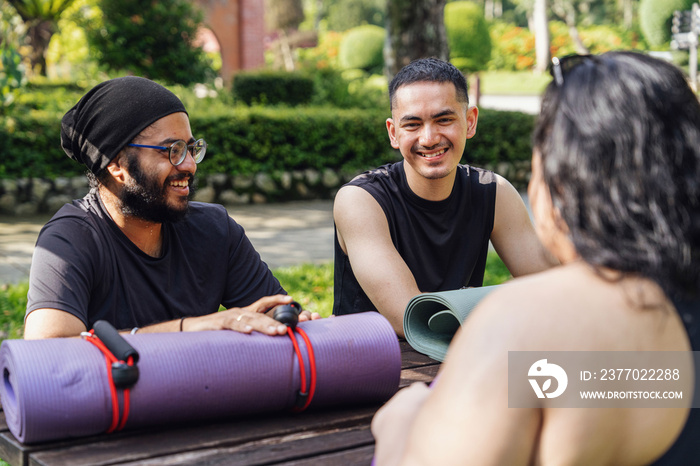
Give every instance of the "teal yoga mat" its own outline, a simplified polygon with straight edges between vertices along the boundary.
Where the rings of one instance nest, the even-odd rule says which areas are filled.
[[[405,337],[409,344],[417,351],[427,355],[435,360],[443,361],[452,338],[474,307],[487,295],[501,285],[490,286],[421,294],[413,297],[407,306],[403,323]]]

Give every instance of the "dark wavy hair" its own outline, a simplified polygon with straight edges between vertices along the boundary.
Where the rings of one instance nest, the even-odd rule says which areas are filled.
[[[671,299],[690,299],[697,297],[700,284],[700,104],[681,71],[672,65],[645,55],[631,52],[610,52],[597,56],[588,56],[563,75],[563,82],[552,82],[545,92],[541,111],[533,137],[533,147],[541,154],[544,180],[550,191],[554,207],[558,209],[570,232],[570,237],[582,259],[596,268],[607,267],[626,273],[638,274],[657,282]]]
[[[435,58],[422,58],[411,62],[400,70],[394,77],[388,85],[391,108],[394,109],[394,99],[396,91],[402,86],[413,84],[419,82],[452,82],[455,87],[458,101],[468,103],[468,89],[466,80],[464,76],[455,66],[448,62]]]

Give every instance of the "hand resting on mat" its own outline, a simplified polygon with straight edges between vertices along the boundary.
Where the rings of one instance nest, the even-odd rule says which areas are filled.
[[[140,333],[154,333],[188,331],[218,330],[223,329],[247,333],[254,331],[269,335],[286,335],[286,326],[274,320],[265,313],[277,305],[292,302],[292,297],[285,295],[275,295],[262,298],[250,305],[242,308],[234,308],[202,316],[185,317],[140,328],[135,332]],[[39,309],[27,315],[27,324],[24,339],[32,339],[70,337],[76,337],[88,329],[78,318],[69,313],[54,309]],[[320,318],[319,314],[303,310],[299,317],[299,321],[314,320]],[[127,332],[132,329],[122,329]]]

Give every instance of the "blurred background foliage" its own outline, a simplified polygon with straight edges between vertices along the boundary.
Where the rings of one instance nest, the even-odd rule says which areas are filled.
[[[191,85],[196,83],[213,84],[220,61],[194,45],[198,28],[205,27],[197,3],[186,0],[166,0],[146,3],[136,0],[7,0],[0,9],[3,57],[15,56],[3,67],[3,75],[16,75],[16,69],[24,70],[23,78],[43,77],[81,83],[86,86],[113,76],[137,74],[170,84]],[[355,82],[359,78],[376,81],[375,75],[382,76],[382,50],[387,7],[387,0],[264,0],[268,32],[283,31],[289,36],[299,31],[313,33],[313,40],[297,47],[289,38],[294,70],[328,77],[327,68],[337,71],[360,70],[335,81],[335,85],[352,87],[351,92],[363,92],[363,86]],[[549,0],[550,51],[554,56],[577,50],[572,35],[574,30],[589,51],[595,53],[617,49],[648,50],[650,46],[660,50],[668,48],[670,16],[674,8],[688,8],[693,0]],[[452,59],[464,70],[528,71],[532,67],[534,48],[532,17],[533,0],[485,0],[463,1],[448,0],[445,9],[445,22]],[[41,26],[49,37],[45,49],[35,50],[37,43],[30,30]],[[272,46],[268,51],[268,67],[281,66],[274,61]],[[36,54],[44,55],[45,68],[37,68]],[[575,23],[561,17],[561,11],[573,12]],[[17,55],[23,57],[18,66],[11,66]],[[631,24],[622,22],[630,13]],[[325,90],[329,96],[338,91]]]
[[[28,78],[43,77],[75,82],[88,86],[107,78],[127,74],[137,74],[170,84],[192,85],[198,83],[212,86],[220,63],[219,58],[208,55],[193,44],[197,29],[203,26],[201,13],[195,3],[187,0],[167,0],[146,3],[136,0],[13,0],[2,3],[0,22],[2,34],[2,95],[12,95],[11,87],[20,87]],[[327,79],[334,88],[319,89],[321,95],[333,98],[343,106],[353,105],[350,95],[359,94],[358,103],[373,97],[379,102],[384,96],[371,90],[380,88],[383,63],[382,51],[386,16],[386,0],[265,0],[267,25],[270,31],[283,30],[288,36],[298,31],[313,32],[313,46],[294,47],[290,42],[294,70],[309,74],[317,87]],[[551,54],[558,55],[577,50],[571,34],[574,28],[589,51],[595,53],[616,49],[648,50],[650,44],[661,49],[668,45],[669,18],[673,8],[686,8],[692,0],[550,0]],[[534,37],[531,26],[532,0],[448,1],[445,10],[445,25],[453,63],[467,72],[483,70],[526,71],[532,68],[534,57]],[[50,35],[44,50],[34,50],[38,42],[29,29],[43,27]],[[562,20],[556,11],[575,11],[576,24]],[[632,10],[632,23],[620,25],[626,9]],[[268,67],[282,67],[268,50]],[[44,57],[46,68],[38,68],[37,53]],[[12,103],[10,97],[2,99],[4,107]]]
[[[0,163],[0,178],[78,176],[82,170],[62,154],[57,140],[61,116],[91,87],[106,79],[131,74],[145,75],[166,85],[182,99],[192,116],[193,130],[212,142],[203,171],[245,173],[294,167],[332,167],[342,170],[360,170],[397,158],[387,143],[384,121],[389,114],[383,48],[385,41],[388,3],[399,0],[264,0],[269,37],[263,70],[240,73],[230,85],[216,77],[222,63],[218,52],[204,52],[194,39],[204,24],[196,3],[188,0],[9,0],[0,2],[0,137],[4,141]],[[546,73],[535,74],[535,29],[532,10],[536,0],[446,0],[444,23],[452,62],[469,75],[480,74],[483,92],[503,94],[539,94],[550,80]],[[643,52],[669,50],[671,16],[674,9],[689,9],[694,0],[548,0],[547,21],[550,55],[562,56],[580,50],[596,53],[627,48]],[[519,112],[480,111],[479,137],[469,140],[466,160],[477,165],[529,159],[533,117]],[[311,308],[331,309],[332,265],[318,267],[308,266],[274,271],[283,284]],[[20,336],[26,298],[26,284],[0,287],[0,338]],[[509,277],[496,255],[487,268],[487,284],[498,283]],[[672,54],[677,63],[687,63],[687,51]]]
[[[211,150],[217,169],[256,169],[296,163],[312,167],[322,162],[312,160],[314,148],[323,146],[323,137],[336,142],[338,166],[356,167],[387,159],[382,121],[388,114],[387,78],[383,67],[388,0],[264,0],[269,40],[264,69],[239,73],[229,84],[216,77],[222,62],[218,52],[205,52],[196,43],[197,32],[206,25],[196,2],[185,0],[140,1],[136,0],[10,0],[0,4],[0,137],[12,141],[16,160],[0,160],[0,177],[24,176],[33,173],[49,176],[66,172],[66,161],[60,157],[48,157],[45,145],[61,151],[54,139],[60,117],[89,88],[105,79],[130,74],[146,76],[170,87],[193,113],[226,133],[207,136],[221,145]],[[550,79],[546,73],[535,74],[535,37],[532,14],[535,0],[446,0],[444,22],[451,60],[471,79],[479,73],[483,92],[506,94],[540,93]],[[643,51],[669,49],[670,17],[674,8],[688,8],[693,0],[548,0],[549,53],[560,56],[584,49],[592,53],[623,49]],[[530,153],[521,143],[532,119],[506,112],[491,119],[497,127],[515,128],[494,143],[494,151],[475,143],[478,159],[497,164],[495,158],[528,160]],[[308,144],[302,144],[295,128],[309,125]],[[353,141],[327,136],[335,131],[365,140]],[[487,139],[489,117],[484,113],[482,140]],[[369,124],[380,124],[377,131],[366,132]],[[687,62],[687,54],[677,53],[678,62]],[[275,147],[293,148],[287,156]],[[255,161],[266,156],[274,158],[271,162]],[[42,43],[33,31],[42,32]],[[337,128],[339,119],[347,128]]]

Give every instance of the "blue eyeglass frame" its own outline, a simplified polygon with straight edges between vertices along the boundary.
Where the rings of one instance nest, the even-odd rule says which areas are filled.
[[[162,150],[168,150],[168,155],[170,163],[174,166],[178,166],[185,160],[187,153],[191,153],[194,160],[197,164],[201,162],[206,154],[207,144],[205,140],[202,138],[197,140],[192,144],[188,144],[183,140],[178,140],[172,143],[169,147],[165,146],[147,145],[130,143],[126,145],[130,147],[147,148]],[[177,163],[173,162],[172,151],[173,147],[179,143],[185,144],[187,150]],[[201,142],[203,145],[198,155],[194,153],[195,146]]]

